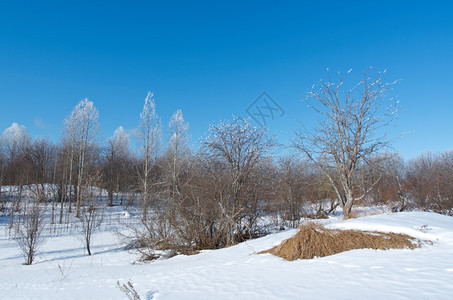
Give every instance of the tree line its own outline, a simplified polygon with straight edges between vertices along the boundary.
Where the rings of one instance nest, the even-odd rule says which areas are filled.
[[[189,124],[179,109],[174,113],[168,125],[169,138],[165,142],[162,137],[162,127],[152,92],[147,94],[138,122],[138,135],[139,149],[131,152],[130,137],[121,126],[115,131],[114,135],[102,144],[99,139],[98,111],[91,100],[83,99],[65,119],[62,137],[57,144],[43,138],[33,140],[28,134],[26,128],[15,123],[3,131],[0,141],[0,208],[13,225],[16,216],[26,211],[29,197],[36,203],[47,203],[51,208],[51,222],[64,224],[72,214],[79,218],[90,218],[95,208],[92,199],[96,198],[96,205],[131,207],[139,211],[142,227],[136,230],[135,239],[150,249],[162,248],[186,251],[221,247],[263,234],[265,229],[259,221],[265,217],[276,225],[296,227],[303,217],[321,218],[336,212],[340,206],[345,218],[353,217],[353,205],[382,205],[400,211],[418,208],[453,215],[453,150],[439,154],[425,153],[407,162],[396,153],[389,151],[390,140],[384,130],[396,117],[397,101],[388,95],[394,84],[383,81],[385,73],[366,73],[347,89],[348,76],[318,81],[308,93],[307,104],[319,118],[316,126],[298,131],[291,145],[281,145],[262,127],[255,127],[248,120],[237,118],[211,125],[197,152],[190,149]],[[107,191],[105,197],[93,197],[93,187]],[[286,155],[279,154],[283,147],[293,149]]]

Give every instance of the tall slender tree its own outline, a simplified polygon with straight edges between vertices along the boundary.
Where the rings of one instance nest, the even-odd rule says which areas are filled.
[[[169,131],[170,137],[167,149],[167,161],[168,163],[166,168],[168,180],[170,184],[170,191],[173,199],[180,194],[179,187],[179,182],[183,167],[184,158],[190,153],[188,145],[189,141],[189,124],[185,121],[181,110],[177,110],[172,116],[169,123]]]
[[[142,146],[142,169],[140,173],[141,206],[142,205],[143,220],[146,221],[148,211],[150,192],[151,194],[151,173],[153,165],[155,162],[159,152],[162,131],[161,130],[161,122],[159,117],[156,112],[156,107],[153,93],[148,92],[144,104],[143,109],[140,115],[140,125],[139,127]]]
[[[126,165],[129,160],[130,137],[121,126],[116,129],[112,138],[108,139],[103,168],[104,181],[104,185],[108,192],[109,200],[109,206],[113,206],[113,194],[114,192],[118,193],[122,187],[121,182],[124,180]]]
[[[81,200],[80,193],[83,182],[86,165],[87,154],[90,148],[93,148],[97,143],[97,136],[99,128],[98,119],[99,114],[92,101],[91,102],[86,98],[79,102],[75,107],[71,113],[65,120],[65,132],[68,136],[66,138],[70,144],[71,151],[75,156],[77,170],[75,192],[75,199],[77,211],[77,217],[80,217]],[[71,162],[70,175],[72,171],[72,164]]]
[[[2,188],[4,175],[6,160],[5,153],[4,155],[3,139],[1,135],[0,138],[0,201],[2,197]]]

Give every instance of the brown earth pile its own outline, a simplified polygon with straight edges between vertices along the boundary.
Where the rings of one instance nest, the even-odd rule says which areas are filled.
[[[328,229],[319,224],[309,223],[301,226],[299,232],[293,237],[283,241],[281,244],[260,253],[270,253],[290,261],[298,259],[311,259],[315,257],[323,257],[350,250],[357,249],[380,249],[382,250],[407,248],[412,249],[420,247],[420,242],[410,236],[402,234],[370,231],[342,230],[336,229]]]

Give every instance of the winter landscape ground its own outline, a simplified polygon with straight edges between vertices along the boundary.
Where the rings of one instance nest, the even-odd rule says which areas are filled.
[[[331,228],[374,230],[407,234],[422,240],[422,247],[414,250],[354,250],[327,257],[289,262],[269,254],[257,254],[294,235],[296,230],[286,230],[220,250],[208,250],[192,256],[180,255],[166,260],[162,259],[147,263],[137,263],[139,255],[126,250],[115,231],[128,231],[124,224],[134,221],[135,217],[117,207],[107,209],[102,229],[93,237],[93,256],[88,256],[78,235],[77,223],[70,229],[46,228],[48,236],[33,265],[23,265],[24,259],[14,240],[9,237],[7,216],[1,217],[0,244],[0,290],[2,299],[127,299],[126,295],[118,288],[117,283],[125,284],[130,281],[142,299],[364,299],[449,299],[453,293],[453,218],[433,213],[423,212],[384,213],[343,221],[338,216],[321,221]]]

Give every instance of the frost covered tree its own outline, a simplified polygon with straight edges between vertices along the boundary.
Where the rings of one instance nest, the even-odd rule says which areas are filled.
[[[185,121],[181,110],[177,110],[172,116],[169,123],[169,131],[170,137],[167,149],[167,164],[166,169],[168,176],[168,180],[170,184],[170,191],[173,198],[180,194],[179,187],[179,181],[181,174],[183,171],[183,165],[185,158],[189,153],[189,124]]]
[[[69,203],[68,212],[71,213],[72,211],[73,194],[74,188],[73,178],[75,161],[76,145],[76,123],[74,120],[70,120],[70,116],[64,121],[64,127],[61,144],[60,161],[63,169],[61,187],[61,204],[60,223],[62,222],[64,202],[65,197]]]
[[[22,202],[23,187],[27,182],[27,167],[23,158],[24,149],[31,143],[31,139],[25,127],[14,122],[11,126],[3,131],[2,138],[6,161],[5,166],[5,172],[8,179],[8,184],[12,185],[16,187],[16,198],[17,200],[15,204],[11,206],[10,217],[10,229],[13,225],[14,219],[14,212],[20,210]]]
[[[9,161],[14,160],[14,158],[20,154],[21,150],[31,142],[31,139],[25,127],[16,123],[12,123],[12,125],[3,131],[3,137],[2,135],[3,144]]]
[[[77,104],[71,113],[65,120],[65,132],[64,141],[69,144],[70,152],[69,159],[74,159],[77,167],[77,172],[75,182],[75,199],[77,211],[77,217],[80,217],[81,200],[80,193],[85,173],[88,151],[94,147],[97,143],[97,136],[99,128],[98,121],[99,114],[92,101],[91,102],[86,97]],[[71,161],[70,166],[70,178],[69,182],[72,183],[72,174],[73,164]]]
[[[379,178],[366,187],[361,186],[358,178],[359,166],[371,164],[370,158],[388,146],[391,141],[382,130],[396,118],[398,101],[387,95],[394,83],[386,83],[384,79],[385,71],[373,73],[371,69],[370,74],[364,73],[362,78],[350,88],[346,88],[346,78],[339,75],[338,81],[334,82],[329,75],[326,81],[322,80],[309,91],[307,98],[310,108],[319,116],[318,125],[313,131],[300,131],[291,146],[300,151],[324,173],[334,191],[343,210],[345,219],[349,218],[354,203],[364,198],[367,193],[371,191],[374,185],[378,182]]]
[[[129,149],[130,145],[130,136],[125,131],[121,125],[115,130],[112,138],[108,139],[106,151],[104,159],[103,173],[104,175],[104,185],[108,191],[109,201],[109,206],[113,206],[113,194],[114,192],[118,193],[121,188],[121,182],[124,180],[126,165],[129,159],[130,153]]]
[[[215,161],[219,161],[227,166],[231,189],[230,215],[235,217],[239,230],[241,230],[242,213],[246,211],[248,204],[246,200],[247,198],[244,192],[244,188],[250,179],[255,167],[258,165],[260,159],[264,157],[270,150],[276,146],[275,141],[267,136],[267,130],[262,127],[255,127],[251,125],[249,121],[242,118],[235,117],[232,121],[227,122],[223,121],[218,124],[210,126],[208,135],[202,144],[204,151],[209,157]]]
[[[161,130],[161,122],[159,117],[156,112],[156,107],[153,93],[148,92],[144,104],[143,109],[140,115],[140,121],[139,132],[142,145],[142,169],[140,173],[141,206],[142,205],[143,220],[146,221],[147,215],[152,184],[151,180],[152,176],[152,168],[157,158],[159,151],[162,131]]]

